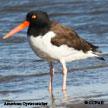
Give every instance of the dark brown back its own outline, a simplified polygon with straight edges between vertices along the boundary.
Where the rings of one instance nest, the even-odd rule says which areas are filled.
[[[85,53],[86,53],[90,50],[94,51],[92,52],[97,52],[101,53],[102,52],[96,49],[99,47],[92,45],[94,44],[92,44],[88,42],[83,39],[81,39],[75,31],[70,28],[66,26],[64,26],[53,21],[51,21],[51,26],[50,30],[54,32],[56,35],[56,36],[51,39],[51,43],[54,45],[58,46],[58,47],[62,45],[67,45],[69,47],[75,48],[77,50],[81,50]]]

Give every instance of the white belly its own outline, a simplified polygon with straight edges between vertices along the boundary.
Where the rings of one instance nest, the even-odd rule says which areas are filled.
[[[51,38],[54,37],[55,37],[55,33],[54,33],[50,31],[51,32],[49,32],[43,36],[40,36],[42,35],[36,37],[30,36],[29,38],[29,42],[34,52],[41,58],[45,60],[55,61],[55,60],[57,61],[62,59],[66,62],[70,62],[76,60],[84,59],[89,57],[93,57],[96,55],[91,53],[93,52],[90,51],[86,54],[81,51],[76,50],[73,48],[71,48],[66,45],[61,45],[60,47],[56,46],[51,43]]]

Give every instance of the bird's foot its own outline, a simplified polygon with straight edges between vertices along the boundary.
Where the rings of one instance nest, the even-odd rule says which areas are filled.
[[[66,88],[62,88],[62,91],[66,91]]]

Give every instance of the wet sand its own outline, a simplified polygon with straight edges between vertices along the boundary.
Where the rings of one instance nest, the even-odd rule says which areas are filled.
[[[73,105],[67,105],[63,107],[66,108],[108,108],[108,104],[104,105],[89,105],[79,104],[75,104]],[[60,106],[62,108],[63,106],[64,105]],[[59,106],[57,107],[59,108]]]
[[[99,0],[71,0],[67,1],[63,0],[62,2],[59,0],[53,0],[55,1],[48,0],[44,1],[40,0],[21,0],[20,2],[17,0],[0,0],[0,5],[1,3],[0,10],[0,51],[0,108],[4,108],[4,101],[29,102],[48,102],[48,108],[57,108],[55,107],[62,108],[108,108],[108,67],[108,1],[106,0],[103,1]],[[34,54],[29,45],[27,39],[26,33],[27,29],[25,29],[22,31],[6,40],[3,40],[2,37],[13,28],[20,24],[21,22],[25,20],[25,16],[27,12],[32,10],[42,10],[48,12],[51,20],[54,20],[60,23],[70,27],[74,29],[79,35],[81,37],[95,45],[99,46],[99,49],[103,52],[100,56],[104,57],[106,61],[101,61],[95,58],[91,58],[83,60],[71,62],[72,63],[67,63],[68,70],[67,81],[67,92],[65,93],[62,92],[62,70],[61,66],[58,62],[54,62],[55,72],[53,83],[53,92],[52,94],[48,92],[49,76],[49,70],[48,63],[42,60]],[[92,100],[90,99],[97,100],[104,100],[106,103],[103,105],[85,105],[84,102],[86,100]],[[12,108],[20,108],[17,106],[9,106]],[[22,108],[25,106],[19,106]],[[28,106],[24,108],[29,108]]]

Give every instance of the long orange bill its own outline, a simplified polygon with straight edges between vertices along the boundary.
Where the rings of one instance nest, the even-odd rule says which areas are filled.
[[[2,38],[5,39],[20,31],[25,28],[29,26],[30,22],[29,21],[25,21],[19,25],[15,28],[13,29],[7,34]]]

